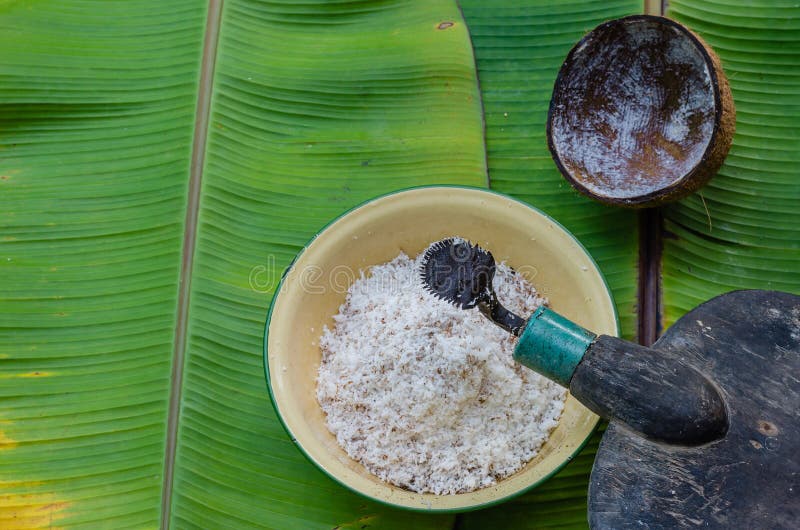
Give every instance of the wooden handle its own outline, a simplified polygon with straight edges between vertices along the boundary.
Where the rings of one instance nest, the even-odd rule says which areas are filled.
[[[725,405],[717,389],[703,374],[672,355],[602,334],[594,341],[577,367],[570,382],[569,391],[589,409],[606,418],[617,420],[648,437],[675,444],[698,445],[723,437],[728,427]]]
[[[720,438],[727,431],[728,425],[725,404],[716,387],[701,373],[674,355],[605,335],[597,336],[549,309],[540,308],[529,320],[513,355],[516,361],[569,388],[570,392],[589,409],[606,419],[615,420],[648,437],[675,444],[698,445]]]

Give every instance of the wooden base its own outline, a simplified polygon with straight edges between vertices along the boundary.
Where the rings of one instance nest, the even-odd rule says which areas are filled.
[[[680,357],[707,375],[720,389],[727,406],[730,426],[723,438],[705,445],[685,447],[652,441],[615,422],[610,424],[600,446],[592,474],[589,493],[589,521],[592,528],[627,529],[689,528],[718,529],[748,528],[793,529],[800,527],[800,297],[775,291],[736,291],[713,299],[696,308],[675,323],[653,347],[668,356]]]

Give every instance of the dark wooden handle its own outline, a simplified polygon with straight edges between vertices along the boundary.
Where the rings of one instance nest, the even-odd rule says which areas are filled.
[[[575,370],[569,385],[570,392],[587,407],[602,417],[620,421],[648,437],[671,443],[686,445],[699,445],[722,437],[729,428],[725,404],[716,387],[702,374],[682,361],[680,357],[601,334],[593,341]]]

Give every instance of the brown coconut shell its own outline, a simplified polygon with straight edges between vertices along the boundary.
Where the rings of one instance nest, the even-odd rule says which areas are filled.
[[[722,165],[730,148],[735,129],[735,108],[730,88],[719,58],[708,44],[686,27],[668,18],[648,15],[635,15],[607,22],[594,29],[572,48],[562,66],[556,80],[548,114],[547,129],[548,145],[556,165],[570,184],[580,192],[603,203],[629,207],[651,207],[680,199],[698,190],[709,181]]]

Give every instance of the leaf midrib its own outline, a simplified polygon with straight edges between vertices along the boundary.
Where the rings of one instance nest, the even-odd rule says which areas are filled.
[[[167,421],[161,508],[161,529],[169,528],[178,427],[181,403],[181,396],[187,333],[191,281],[197,233],[197,224],[200,200],[203,168],[205,157],[213,84],[223,0],[209,0],[205,29],[198,87],[198,93],[192,147],[183,243],[173,348],[170,394]]]

